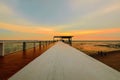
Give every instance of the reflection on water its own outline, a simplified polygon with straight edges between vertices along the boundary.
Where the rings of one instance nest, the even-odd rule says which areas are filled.
[[[88,54],[94,54],[99,52],[97,51],[108,52],[113,51],[120,50],[120,41],[80,41],[78,42],[73,42],[72,46],[73,44],[73,48],[74,47],[80,50],[81,51],[82,51]]]
[[[4,47],[5,55],[8,54],[18,51],[24,50],[23,49],[23,43],[22,42],[16,43],[12,42],[14,43],[7,42],[9,43],[4,43]],[[34,43],[26,43],[26,49],[29,49],[34,47]],[[39,43],[35,43],[35,46],[39,46]],[[45,43],[41,42],[41,46],[45,45],[43,44]]]

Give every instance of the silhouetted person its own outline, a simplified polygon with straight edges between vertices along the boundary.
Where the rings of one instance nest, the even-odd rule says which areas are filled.
[[[103,56],[104,56],[102,51],[98,51],[98,55]]]
[[[65,42],[63,39],[62,42]]]

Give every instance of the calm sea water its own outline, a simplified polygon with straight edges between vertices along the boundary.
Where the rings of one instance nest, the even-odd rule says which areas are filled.
[[[23,43],[18,42],[20,43],[11,43],[7,42],[9,43],[4,43],[4,47],[5,55],[8,54],[18,51],[21,51],[23,48]],[[27,43],[26,45],[26,49],[33,48],[34,46],[34,43]],[[40,44],[38,43],[35,44],[37,46]]]

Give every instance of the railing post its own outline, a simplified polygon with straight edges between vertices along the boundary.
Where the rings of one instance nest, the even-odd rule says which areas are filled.
[[[34,41],[33,45],[35,49],[36,46],[36,43]]]
[[[45,45],[45,41],[43,41],[43,48]]]
[[[46,41],[46,47],[48,45],[48,41]]]
[[[39,49],[41,46],[41,41],[39,41]]]
[[[0,43],[0,56],[4,56],[4,43]]]
[[[23,42],[23,51],[27,50],[26,49],[26,42]]]
[[[36,42],[33,42],[33,47],[35,53],[36,50]]]

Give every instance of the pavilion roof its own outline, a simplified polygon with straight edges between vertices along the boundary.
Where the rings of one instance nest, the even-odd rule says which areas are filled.
[[[74,36],[54,36],[54,38],[72,38]]]

